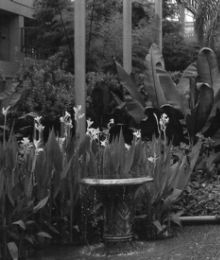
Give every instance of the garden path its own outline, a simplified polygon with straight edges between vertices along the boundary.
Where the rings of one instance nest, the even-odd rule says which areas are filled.
[[[111,256],[104,256],[89,254],[89,247],[77,248],[56,248],[45,250],[42,252],[38,252],[38,255],[29,260],[101,260],[220,260],[220,225],[198,225],[196,226],[187,226],[173,238],[162,240],[150,242],[137,242],[138,248],[136,251],[131,253]]]

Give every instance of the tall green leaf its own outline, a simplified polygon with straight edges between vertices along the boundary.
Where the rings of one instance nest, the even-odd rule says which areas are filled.
[[[212,89],[213,87],[214,95],[219,91],[220,87],[220,75],[218,67],[217,60],[216,56],[213,50],[209,48],[206,47],[201,49],[198,55],[197,64],[198,72],[199,76],[199,80],[200,82],[209,84]]]
[[[163,69],[163,62],[161,54],[156,44],[153,44],[150,49],[148,55],[146,56],[145,63],[147,71],[147,77],[145,81],[145,84],[146,90],[149,95],[154,107],[159,108],[163,105],[167,104],[167,101],[165,97],[164,92],[161,86],[158,73],[157,74],[157,69]]]
[[[61,172],[62,170],[63,159],[63,155],[61,151],[57,140],[55,135],[54,130],[52,130],[49,135],[48,141],[46,145],[46,150],[47,162],[53,166],[57,172]]]
[[[8,242],[7,245],[10,255],[12,259],[13,260],[18,260],[19,255],[18,254],[18,248],[16,244],[14,243],[16,242]]]
[[[157,74],[158,74],[161,87],[164,93],[165,99],[166,99],[166,103],[179,110],[183,112],[185,112],[186,108],[186,101],[184,95],[179,92],[176,85],[171,78],[170,74],[165,70],[161,68],[157,68]]]
[[[213,91],[207,84],[200,84],[200,86],[198,90],[198,94],[197,103],[196,103],[194,108],[191,109],[191,114],[186,115],[186,121],[188,130],[190,134],[190,136],[195,136],[195,134],[202,130],[202,129],[205,125],[209,117],[210,113],[211,112],[214,100]]]
[[[138,124],[145,116],[144,112],[144,108],[138,101],[137,103],[135,99],[123,101],[117,96],[113,93],[112,93],[115,100],[118,105],[118,109],[126,110],[126,111]]]
[[[46,197],[40,201],[38,203],[33,209],[34,213],[38,212],[38,211],[44,207],[45,207],[46,203],[47,204],[49,197],[48,195],[47,197]]]
[[[184,70],[183,74],[180,79],[179,83],[177,84],[177,88],[179,92],[183,94],[185,96],[189,95],[190,91],[190,79],[192,78],[196,79],[198,77],[197,64],[196,62],[195,62],[191,64]]]
[[[144,100],[142,96],[138,91],[137,87],[133,79],[132,78],[124,69],[116,60],[115,62],[117,71],[121,81],[123,82],[125,87],[131,96],[140,106],[144,106]]]

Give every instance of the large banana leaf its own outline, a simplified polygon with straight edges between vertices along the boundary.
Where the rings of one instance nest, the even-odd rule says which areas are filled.
[[[191,109],[191,114],[187,114],[186,116],[186,120],[187,126],[190,136],[194,137],[196,133],[197,133],[202,130],[202,129],[205,125],[209,117],[213,104],[214,100],[213,91],[207,84],[201,84],[201,85],[198,90],[198,94],[197,101],[195,105],[196,106]]]
[[[198,79],[200,82],[209,84],[213,89],[214,93],[215,96],[219,90],[220,86],[220,73],[219,73],[217,61],[216,56],[212,49],[206,47],[201,49],[198,55],[197,62],[198,73],[199,75],[199,79]]]
[[[204,84],[202,84],[199,89],[198,104],[196,107],[197,113],[196,124],[196,132],[203,128],[206,123],[211,111],[213,105],[214,99],[213,91],[212,90],[208,85]]]
[[[179,92],[183,94],[185,96],[189,95],[190,91],[190,79],[192,78],[196,79],[198,77],[197,64],[195,61],[194,63],[190,64],[184,71],[182,77],[180,79],[179,83],[177,84],[177,88]]]
[[[217,109],[220,105],[220,74],[218,69],[217,60],[214,52],[210,48],[206,48],[206,47],[201,49],[199,53],[198,52],[197,62],[194,63],[188,66],[179,82],[178,87],[179,91],[183,93],[188,98],[188,103],[186,103],[186,107],[185,114],[187,125],[188,130],[191,137],[194,138],[196,133],[200,131],[205,132],[209,129],[215,118]]]
[[[170,105],[179,110],[183,111],[185,110],[184,97],[179,93],[175,84],[172,80],[169,73],[164,69],[163,60],[159,49],[157,45],[153,44],[150,49],[145,61],[147,72],[147,77],[145,81],[145,89],[149,95],[154,107],[159,108],[165,105]]]
[[[160,84],[165,96],[166,102],[166,103],[179,110],[185,113],[186,107],[186,101],[184,95],[179,92],[176,86],[176,85],[171,78],[170,74],[165,70],[160,68],[157,68],[157,73],[159,77]]]
[[[217,59],[215,54],[212,49],[208,48],[204,47],[206,48],[202,48],[198,55],[197,65],[198,69],[199,77],[199,81],[209,84],[212,89],[214,93],[214,99],[212,104],[212,108],[209,115],[209,118],[207,118],[207,123],[205,127],[204,131],[209,131],[207,130],[217,124],[215,122],[216,114],[217,114],[220,107],[220,73],[218,68]]]
[[[163,106],[168,105],[172,106],[177,109],[181,111],[185,111],[185,106],[184,97],[178,91],[169,74],[164,68],[164,63],[163,58],[159,49],[156,44],[153,44],[150,49],[145,61],[146,69],[146,74],[144,82],[144,89],[148,96],[151,103],[154,108],[159,109]],[[133,80],[119,64],[115,62],[118,74],[125,87],[131,96],[133,101],[128,100],[126,103],[127,112],[139,123],[145,116],[144,113],[144,108],[146,104],[143,97],[137,88]],[[122,106],[122,102],[118,102],[121,101],[117,99],[117,103]]]
[[[126,100],[126,102],[123,101],[113,93],[112,94],[115,100],[118,105],[118,108],[122,109],[126,109],[127,113],[138,123],[145,117],[144,110],[144,100],[135,83],[131,76],[127,73],[119,63],[115,61],[115,63],[117,70],[119,76],[125,87],[131,96],[133,100]]]
[[[142,96],[139,92],[135,83],[131,76],[127,73],[121,65],[116,61],[115,62],[117,71],[121,81],[124,83],[127,90],[131,96],[140,106],[144,106],[144,100]]]
[[[163,60],[160,52],[158,47],[154,44],[150,47],[149,54],[145,57],[145,61],[147,76],[145,80],[145,89],[149,95],[150,99],[153,104],[154,107],[159,108],[167,103],[164,92],[161,86],[159,76],[157,73],[157,69],[163,69]]]
[[[141,120],[145,117],[144,110],[144,106],[143,106],[134,99],[130,100],[123,101],[116,95],[112,92],[113,97],[117,104],[117,109],[122,110],[126,110],[127,113],[134,119],[136,123],[140,123]]]

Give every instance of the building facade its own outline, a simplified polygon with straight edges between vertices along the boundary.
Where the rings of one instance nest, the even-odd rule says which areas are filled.
[[[19,65],[19,62],[23,60],[25,55],[25,38],[24,29],[33,19],[33,0],[0,0],[0,71],[5,77],[9,77],[13,76]]]

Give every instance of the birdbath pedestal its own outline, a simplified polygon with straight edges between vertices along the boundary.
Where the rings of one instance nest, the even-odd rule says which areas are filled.
[[[132,241],[133,237],[132,227],[134,218],[134,195],[138,187],[142,185],[153,181],[153,178],[149,177],[143,177],[139,178],[119,179],[100,179],[84,178],[81,180],[81,184],[86,185],[92,187],[97,191],[101,198],[103,204],[104,210],[104,232],[103,237],[105,245],[109,245],[121,242],[125,242]]]

